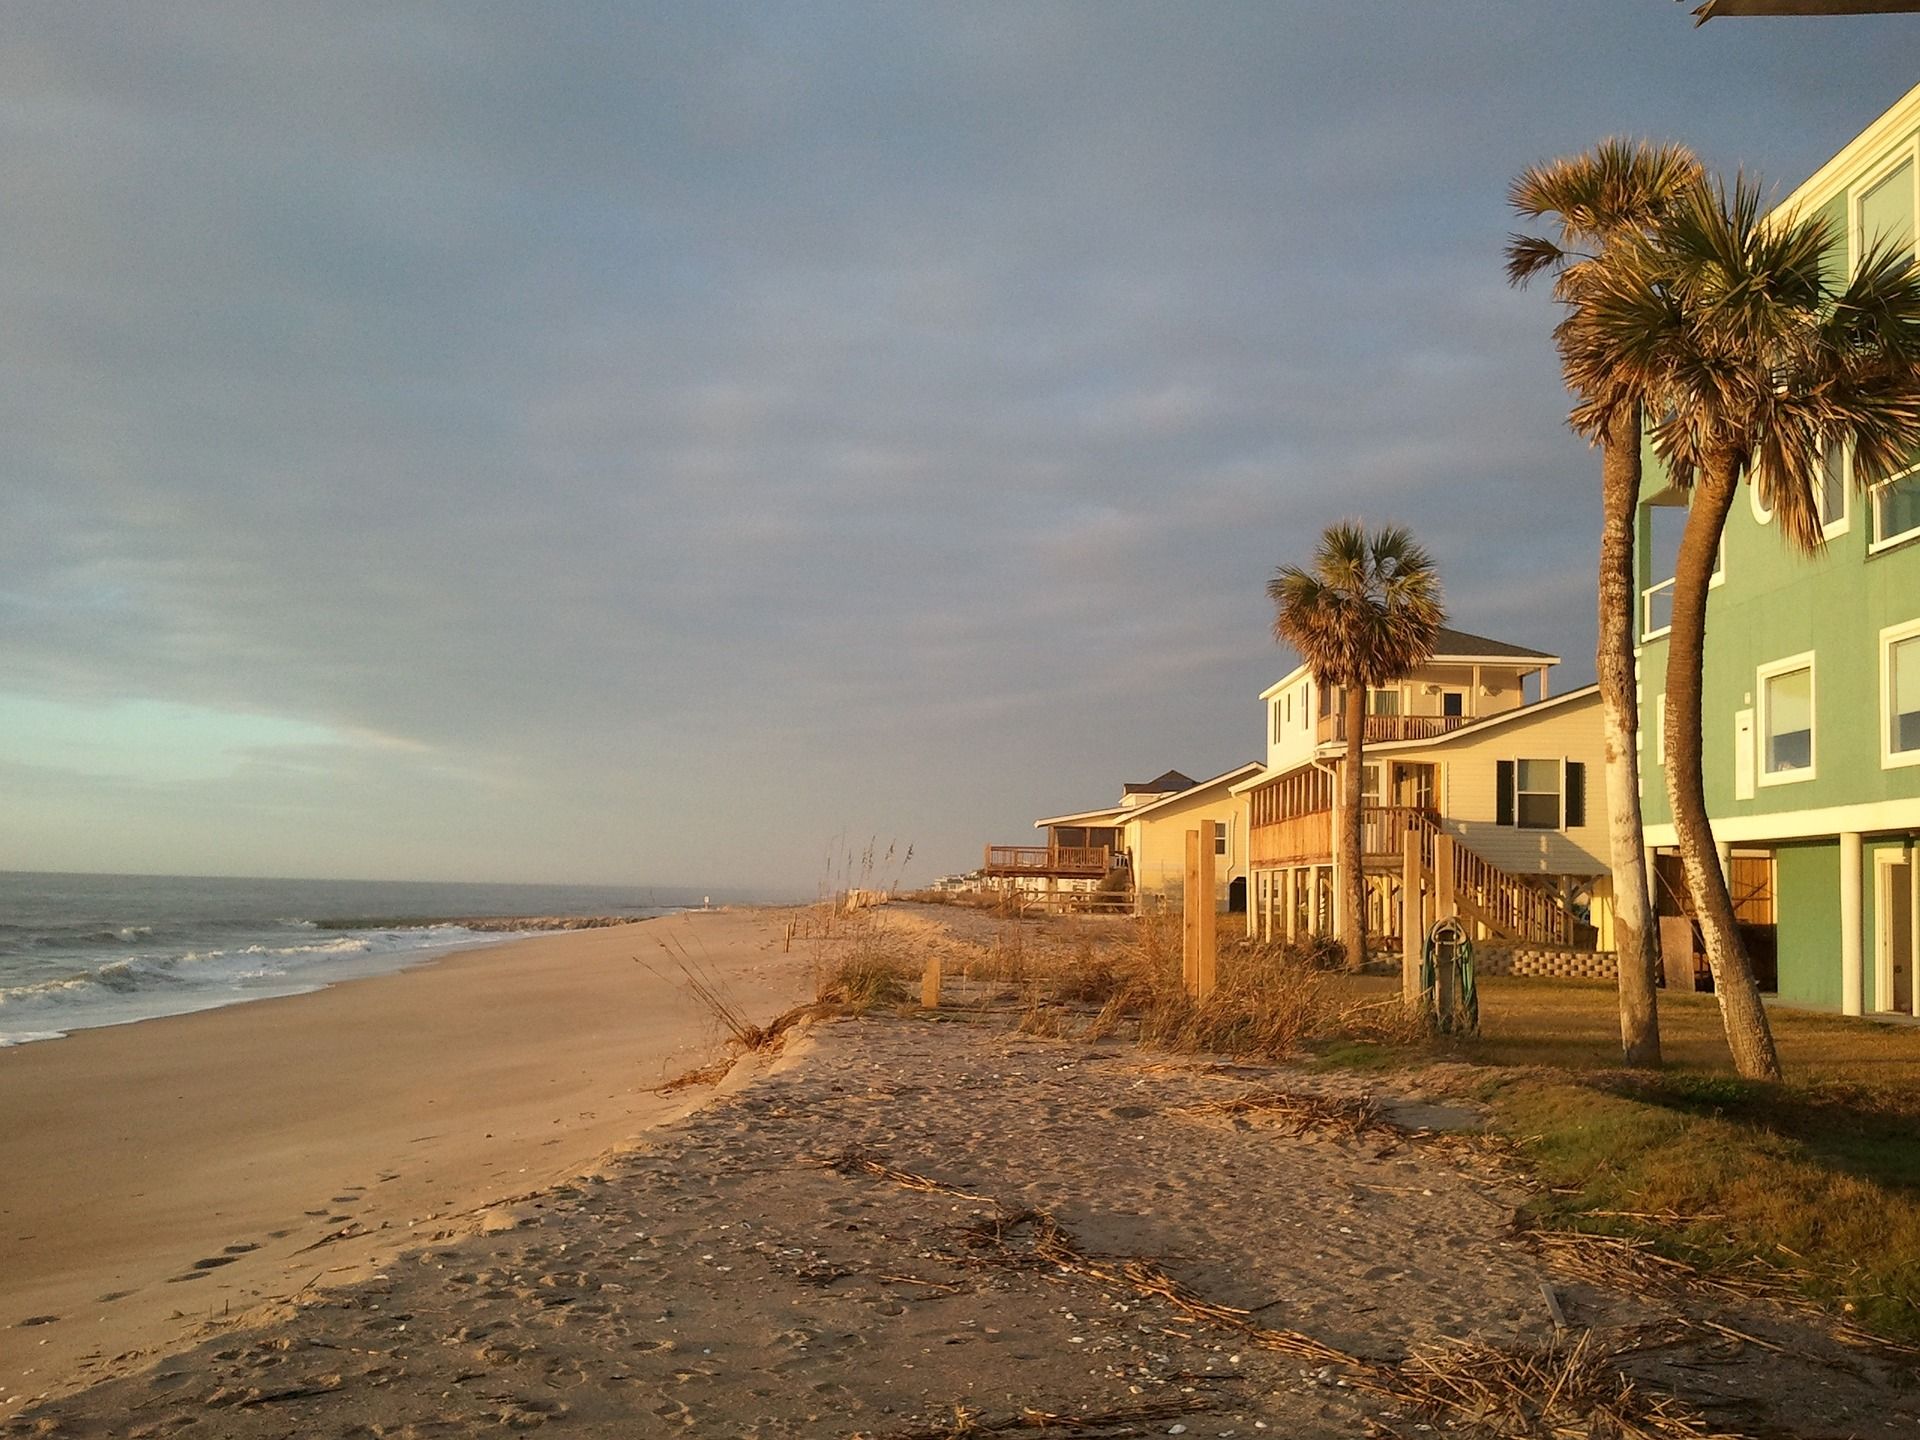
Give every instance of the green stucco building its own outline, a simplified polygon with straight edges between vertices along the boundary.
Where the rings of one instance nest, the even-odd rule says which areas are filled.
[[[1703,754],[1709,811],[1755,962],[1783,1002],[1864,1014],[1920,1011],[1920,641],[1920,466],[1867,493],[1853,486],[1849,457],[1837,447],[1829,456],[1822,502],[1825,550],[1810,558],[1791,549],[1749,486],[1729,519],[1707,619]],[[1916,87],[1782,203],[1781,211],[1826,215],[1845,244],[1834,264],[1852,266],[1877,236],[1913,249],[1920,229],[1920,87]],[[1685,909],[1665,788],[1661,728],[1673,554],[1686,496],[1661,486],[1659,466],[1651,462],[1640,518],[1642,789],[1661,914],[1676,917]],[[1686,927],[1662,925],[1671,978],[1675,939]]]

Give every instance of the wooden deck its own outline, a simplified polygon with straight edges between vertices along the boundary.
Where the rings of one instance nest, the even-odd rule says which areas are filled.
[[[1022,876],[1067,879],[1102,879],[1111,867],[1112,850],[1105,846],[1092,847],[989,845],[985,849],[984,873],[989,876]]]

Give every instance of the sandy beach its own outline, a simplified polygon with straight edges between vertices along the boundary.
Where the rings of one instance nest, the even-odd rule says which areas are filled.
[[[1476,1136],[1474,1102],[1442,1065],[1384,1075],[1160,1054],[1125,1042],[1088,1043],[1021,1033],[1017,1014],[970,980],[942,1011],[818,1020],[669,1116],[627,1060],[645,1032],[599,1014],[631,947],[621,931],[546,939],[362,987],[363,996],[458,979],[532,1015],[571,1013],[584,1035],[498,1064],[443,1056],[468,1082],[438,1089],[401,1061],[435,1122],[466,1089],[497,1085],[498,1109],[458,1112],[482,1137],[443,1135],[433,1176],[377,1166],[415,1141],[351,1088],[322,1100],[276,1162],[341,1197],[231,1265],[194,1269],[266,1229],[266,1214],[192,1219],[193,1204],[229,1206],[240,1181],[191,1176],[165,1207],[183,1237],[164,1257],[127,1235],[118,1265],[149,1277],[129,1300],[191,1288],[169,1346],[150,1319],[144,1355],[75,1360],[72,1341],[40,1351],[67,1393],[11,1412],[0,1435],[433,1439],[543,1430],[560,1436],[831,1436],[907,1440],[1038,1430],[1061,1434],[1352,1437],[1547,1433],[1487,1415],[1422,1408],[1435,1369],[1459,1378],[1582,1344],[1631,1386],[1621,1403],[1682,1425],[1594,1435],[1901,1437],[1920,1421],[1908,1360],[1845,1341],[1815,1314],[1708,1288],[1597,1279],[1519,1223],[1528,1183]],[[775,916],[672,920],[766,1014],[790,997],[804,967],[781,955]],[[89,1281],[47,1273],[38,1291],[72,1305],[57,1323],[2,1330],[12,1347],[112,1324],[122,1301],[79,1303],[112,1267],[87,1260],[62,1219],[56,1247]],[[958,975],[994,928],[976,916],[888,907],[895,944],[942,951]],[[284,1014],[339,1007],[357,1025],[386,1009],[343,987]],[[347,1223],[393,1222],[376,1236],[307,1249]],[[432,1195],[440,1216],[405,1229],[403,1197]],[[591,997],[543,991],[524,969],[558,986],[592,981]],[[456,1214],[455,1174],[483,1209]],[[295,1190],[253,1179],[252,1204]],[[197,1076],[204,1038],[174,1060]]]
[[[403,1247],[486,1222],[487,1208],[590,1170],[598,1157],[698,1102],[699,1089],[659,1095],[655,1087],[714,1056],[720,1045],[712,1015],[687,992],[679,967],[683,957],[720,980],[747,1011],[765,1017],[803,998],[809,986],[802,957],[782,955],[783,913],[744,910],[676,915],[613,928],[559,933],[458,954],[412,970],[300,995],[72,1035],[0,1052],[0,1414],[145,1361],[259,1307],[371,1273]]]

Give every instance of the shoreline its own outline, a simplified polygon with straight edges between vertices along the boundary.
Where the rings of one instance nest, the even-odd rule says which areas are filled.
[[[452,950],[402,969],[339,980],[308,991],[67,1033],[60,1044],[15,1045],[0,1066],[0,1257],[0,1414],[125,1371],[296,1295],[365,1277],[402,1249],[487,1224],[489,1208],[585,1173],[649,1128],[689,1113],[713,1092],[697,1085],[663,1095],[656,1088],[722,1048],[715,1020],[674,977],[681,956],[716,977],[747,1013],[772,1015],[810,988],[804,960],[781,953],[785,918],[776,910],[681,911],[624,925],[558,930]]]

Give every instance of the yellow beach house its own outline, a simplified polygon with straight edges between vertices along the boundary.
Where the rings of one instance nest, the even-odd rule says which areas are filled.
[[[1422,916],[1430,918],[1439,881],[1434,862],[1446,851],[1455,902],[1480,936],[1523,946],[1585,951],[1610,944],[1610,909],[1603,774],[1604,746],[1597,686],[1551,695],[1552,653],[1443,628],[1432,659],[1402,680],[1368,693],[1366,709],[1363,836],[1370,933],[1386,942],[1400,937],[1403,889],[1410,872],[1421,887]],[[1262,693],[1269,747],[1266,765],[1231,788],[1249,806],[1249,933],[1266,938],[1292,938],[1334,931],[1336,829],[1346,738],[1340,690],[1322,688],[1303,664]]]

